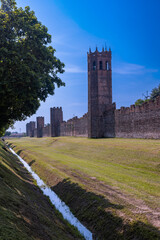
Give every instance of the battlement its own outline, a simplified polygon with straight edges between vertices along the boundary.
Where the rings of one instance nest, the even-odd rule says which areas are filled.
[[[72,118],[66,121],[63,121],[60,125],[60,136],[83,136],[87,137],[88,133],[88,115],[87,113],[82,116],[83,117],[77,118],[79,117],[75,116]]]
[[[88,113],[84,114],[82,117],[78,118],[78,116],[74,116],[73,118],[66,120],[68,121],[63,121],[63,123],[70,123],[74,121],[78,121],[84,119],[88,119]]]
[[[86,53],[89,55],[94,55],[92,56],[99,55],[104,55],[105,57],[106,54],[110,54],[111,57],[111,49],[110,47],[108,51],[106,47],[105,50],[103,46],[102,51],[98,51],[98,48],[95,48],[97,49],[93,52],[92,53],[91,48],[89,48],[89,52]]]
[[[56,110],[60,110],[61,112],[62,108],[63,107],[54,107],[50,109]]]
[[[160,127],[159,129],[160,123],[160,96],[154,100],[150,100],[146,102],[139,106],[132,105],[129,107],[122,107],[119,109],[115,111],[115,133],[116,137],[137,138],[152,138],[157,139],[155,138],[160,138]]]
[[[143,112],[152,111],[160,109],[160,96],[155,99],[157,100],[150,100],[146,102],[142,103],[142,105],[130,105],[130,107],[121,107],[121,108],[116,110],[116,115],[122,114],[126,115],[132,113],[139,113]]]

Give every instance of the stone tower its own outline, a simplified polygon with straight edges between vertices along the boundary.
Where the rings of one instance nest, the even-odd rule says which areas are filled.
[[[26,136],[30,136],[30,124],[28,122],[26,125]]]
[[[88,138],[114,137],[114,109],[115,107],[112,103],[112,71],[111,60],[112,56],[110,48],[109,51],[102,49],[102,52],[98,52],[97,47],[95,52],[91,52],[89,49],[88,58]]]
[[[55,137],[60,136],[60,125],[63,121],[63,114],[62,107],[58,108],[57,106],[57,108],[53,107],[55,108],[50,108],[50,119],[51,133],[51,137]]]
[[[33,121],[32,121],[26,124],[26,135],[30,137],[34,137],[35,124],[37,124]]]
[[[37,137],[39,138],[43,137],[43,133],[44,123],[44,117],[37,117]]]

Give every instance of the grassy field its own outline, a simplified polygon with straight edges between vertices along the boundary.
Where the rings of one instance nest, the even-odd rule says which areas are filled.
[[[158,219],[158,214],[160,211],[160,140],[128,139],[92,139],[68,137],[60,137],[58,138],[44,138],[38,139],[32,138],[12,139],[7,141],[13,144],[16,151],[25,159],[47,184],[53,187],[69,178],[72,183],[77,183],[81,188],[103,197],[113,204],[118,204],[121,208],[112,208],[108,207],[107,211],[109,211],[116,215],[121,217],[124,221],[140,221],[144,223],[153,225],[157,228],[160,227],[160,222]]]
[[[64,240],[73,239],[83,239],[76,230],[67,223],[69,222],[64,221],[60,213],[52,206],[47,197],[45,197],[38,187],[35,184],[32,178],[20,163],[16,157],[12,155],[4,143],[0,141],[0,240],[55,240],[66,239]]]

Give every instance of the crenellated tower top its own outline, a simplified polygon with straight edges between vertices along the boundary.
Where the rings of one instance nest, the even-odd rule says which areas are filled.
[[[106,46],[104,50],[104,47],[102,47],[102,51],[100,52],[96,46],[96,50],[92,52],[91,48],[89,48],[89,52],[86,53],[89,54],[96,54],[109,53],[110,52],[111,54],[111,49],[110,46],[108,51]]]

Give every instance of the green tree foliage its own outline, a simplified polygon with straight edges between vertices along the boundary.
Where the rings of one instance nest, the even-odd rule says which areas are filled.
[[[9,0],[1,0],[0,19],[0,101],[0,132],[4,132],[7,127],[15,121],[20,120],[25,120],[27,116],[30,116],[34,114],[40,105],[40,101],[45,101],[48,95],[54,95],[55,85],[59,87],[65,85],[59,77],[58,73],[64,73],[64,65],[60,60],[55,57],[55,49],[48,45],[51,41],[51,37],[48,33],[47,28],[38,21],[33,11],[32,12],[28,6],[24,9],[16,7],[15,1]]]
[[[0,136],[4,136],[5,132],[6,128],[7,130],[7,125],[6,127],[1,127],[0,132]]]
[[[11,132],[10,131],[6,131],[4,135],[5,136],[10,136],[11,134]]]
[[[145,102],[143,99],[138,99],[135,103],[136,106],[141,105]]]
[[[143,94],[145,100],[141,99],[136,100],[135,104],[136,106],[139,105],[139,106],[143,104],[143,103],[148,101],[151,100],[155,100],[159,95],[160,97],[160,83],[159,86],[152,89],[151,93],[152,94],[148,95],[148,90],[145,95]]]
[[[14,0],[1,0],[1,9],[6,12],[11,11],[14,7],[16,4]]]
[[[160,96],[160,83],[159,86],[154,88],[155,89],[152,89],[150,97],[150,99],[154,100],[155,98],[156,100],[156,97]]]

